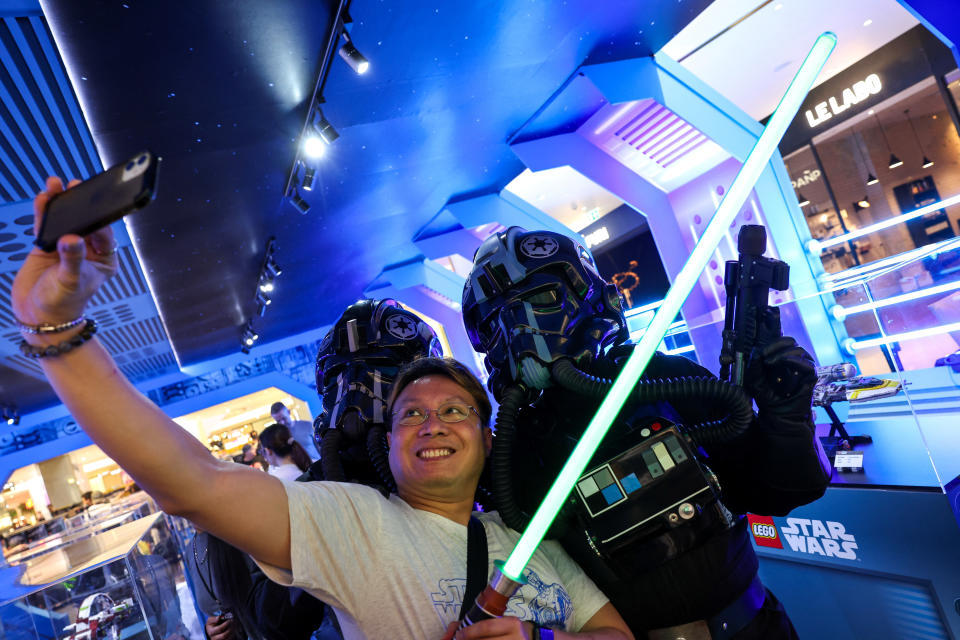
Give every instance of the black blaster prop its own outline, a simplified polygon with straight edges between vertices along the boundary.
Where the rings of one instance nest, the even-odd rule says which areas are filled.
[[[789,287],[789,265],[785,262],[764,256],[767,242],[765,228],[760,225],[743,225],[738,235],[739,260],[726,262],[724,283],[726,294],[725,321],[723,335],[723,344],[720,355],[720,379],[742,386],[746,367],[753,348],[763,346],[781,335],[779,309],[769,306],[769,293],[771,289],[782,291]]]

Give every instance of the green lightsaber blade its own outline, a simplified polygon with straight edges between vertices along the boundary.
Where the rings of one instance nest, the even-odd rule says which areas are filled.
[[[836,44],[836,35],[827,31],[819,36],[745,161],[688,260],[675,279],[662,305],[613,384],[610,390],[504,565],[503,574],[517,580],[549,528],[564,502],[642,374],[667,331],[738,211],[743,205]]]

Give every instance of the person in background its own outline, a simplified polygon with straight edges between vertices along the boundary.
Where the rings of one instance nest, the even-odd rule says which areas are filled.
[[[314,442],[313,434],[314,430],[313,423],[305,420],[293,420],[289,410],[282,402],[274,402],[270,409],[272,418],[279,424],[288,428],[295,439],[301,445],[308,455],[312,462],[319,459],[320,455]]]
[[[294,481],[309,468],[311,461],[306,451],[294,437],[286,426],[279,424],[271,424],[263,431],[260,438],[262,452],[269,465],[268,473],[283,480]]]
[[[269,471],[269,464],[265,458],[259,454],[253,445],[248,443],[243,446],[241,455],[234,458],[235,462],[248,466],[251,466],[261,471]]]

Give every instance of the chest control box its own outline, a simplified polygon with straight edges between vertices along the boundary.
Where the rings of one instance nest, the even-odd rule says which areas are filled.
[[[587,471],[577,482],[574,497],[587,523],[590,535],[601,554],[612,551],[660,529],[682,525],[697,517],[705,506],[717,500],[714,488],[677,426],[662,418],[649,420],[649,424],[636,431],[642,439],[640,443],[602,464]]]

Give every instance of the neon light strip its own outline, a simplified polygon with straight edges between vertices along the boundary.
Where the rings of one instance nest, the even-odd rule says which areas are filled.
[[[844,307],[837,305],[831,308],[831,312],[838,320],[842,320],[846,317],[863,312],[886,307],[904,302],[926,297],[953,290],[960,289],[960,281],[956,281],[887,298],[882,300],[849,307]]]
[[[819,255],[824,249],[897,225],[960,202],[960,194],[920,208],[847,233],[824,240],[810,240],[807,245],[808,250],[814,255]]]
[[[844,342],[844,347],[852,356],[856,351],[875,346],[897,342],[905,341],[942,334],[954,331],[960,331],[960,322],[957,322],[903,333],[857,341],[857,340],[850,338]]]
[[[938,255],[947,251],[951,251],[960,246],[960,238],[955,238],[916,249],[865,265],[852,268],[834,275],[835,280],[829,280],[822,273],[819,279],[822,290],[827,291],[852,287],[900,269],[906,264],[919,261],[921,259]]]
[[[668,328],[665,336],[667,336],[685,332],[688,330],[685,322],[681,320],[673,323]],[[630,338],[633,340],[638,340],[644,335],[649,328],[649,324],[648,327],[636,330],[630,333]]]
[[[693,344],[673,349],[665,349],[661,352],[667,355],[675,355],[690,352],[696,350]]]
[[[501,570],[508,577],[517,579],[538,546],[620,410],[626,401],[686,299],[697,283],[710,258],[762,173],[809,90],[837,42],[835,34],[828,32],[819,36],[746,159],[685,265],[677,275],[667,295],[647,330],[634,349],[599,408]]]
[[[638,315],[647,311],[652,310],[658,308],[663,304],[663,300],[653,302],[642,306],[633,308],[625,312],[625,317],[629,318]]]

